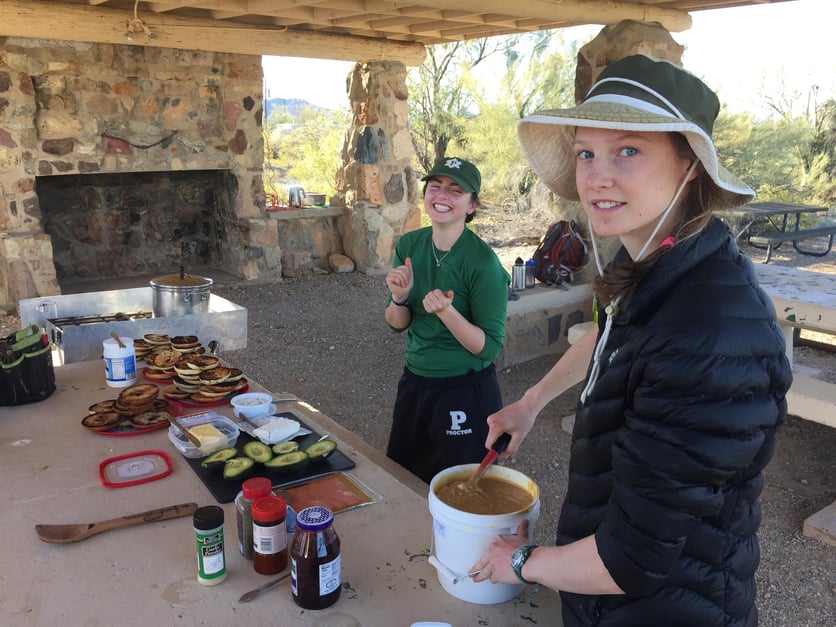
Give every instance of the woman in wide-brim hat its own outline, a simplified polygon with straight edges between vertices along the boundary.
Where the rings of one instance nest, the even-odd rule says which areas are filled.
[[[527,546],[525,525],[514,535],[500,535],[477,566],[483,570],[476,580],[538,583],[562,592],[563,625],[756,625],[755,573],[760,558],[757,539],[763,470],[772,455],[775,433],[784,419],[791,374],[772,306],[759,286],[751,262],[739,250],[733,236],[712,211],[747,203],[754,192],[720,166],[711,133],[720,106],[716,96],[703,82],[674,64],[635,54],[606,67],[582,103],[572,109],[541,111],[520,121],[519,134],[523,150],[536,173],[556,194],[582,202],[600,275],[594,284],[599,325],[566,352],[550,372],[519,400],[489,418],[488,446],[504,431],[513,435],[507,452],[515,453],[546,403],[585,378],[573,429],[568,485],[558,526],[556,546]],[[618,236],[622,247],[605,266],[595,245],[597,236]]]

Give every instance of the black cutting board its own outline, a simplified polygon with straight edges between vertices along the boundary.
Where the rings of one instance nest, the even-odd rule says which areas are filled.
[[[242,487],[243,481],[251,477],[266,477],[271,480],[273,487],[282,487],[341,471],[352,469],[356,464],[338,449],[325,458],[312,461],[297,471],[285,471],[267,468],[257,462],[252,471],[242,478],[234,480],[223,479],[222,471],[208,471],[200,466],[203,458],[184,458],[214,497],[218,503],[227,503],[233,501]],[[278,416],[298,421],[302,427],[313,432],[295,439],[302,451],[322,437],[291,412],[278,413]],[[244,444],[256,439],[241,430],[236,443],[236,447],[242,457]]]

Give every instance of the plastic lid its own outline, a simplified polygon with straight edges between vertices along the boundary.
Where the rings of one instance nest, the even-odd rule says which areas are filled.
[[[242,487],[243,496],[248,499],[253,500],[262,497],[269,496],[272,489],[272,483],[268,478],[260,477],[254,477],[243,482]]]
[[[150,281],[151,285],[157,287],[206,287],[213,285],[213,280],[210,278],[186,274],[172,274],[155,278]]]
[[[286,503],[283,498],[276,496],[265,496],[255,500],[252,507],[252,516],[254,521],[263,522],[269,522],[282,519],[286,516]]]
[[[105,487],[116,488],[133,486],[163,478],[172,473],[172,462],[165,452],[158,450],[146,450],[105,459],[99,465],[100,479]]]
[[[297,515],[297,526],[302,529],[312,531],[317,531],[325,529],[332,524],[334,515],[330,509],[322,506],[313,506],[301,510]]]
[[[213,505],[198,508],[193,515],[193,524],[196,529],[201,530],[211,530],[224,524],[224,511],[220,507]]]

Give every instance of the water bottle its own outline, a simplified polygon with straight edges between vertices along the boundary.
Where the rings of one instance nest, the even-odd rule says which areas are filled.
[[[512,289],[516,291],[524,290],[526,286],[526,268],[522,259],[518,257],[515,261],[512,270]]]

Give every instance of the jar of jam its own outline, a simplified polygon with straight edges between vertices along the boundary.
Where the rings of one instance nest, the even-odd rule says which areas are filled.
[[[341,590],[341,573],[340,540],[333,526],[334,513],[326,507],[312,506],[298,512],[296,522],[297,526],[290,549],[291,567],[291,583],[293,599],[297,605],[305,609],[318,610],[332,606],[339,598]]]
[[[255,571],[261,574],[271,575],[279,573],[286,568],[288,562],[287,539],[285,520],[286,516],[286,502],[279,496],[265,496],[255,500],[252,505],[253,533],[253,562]]]

